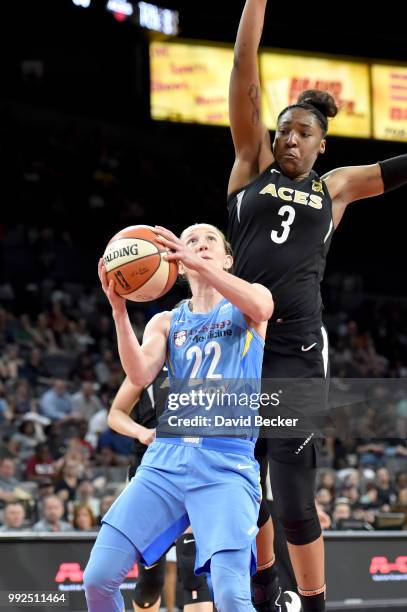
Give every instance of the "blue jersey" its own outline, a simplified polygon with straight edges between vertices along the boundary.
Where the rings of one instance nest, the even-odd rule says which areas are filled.
[[[260,380],[262,367],[264,340],[247,323],[243,314],[238,308],[224,298],[208,313],[192,313],[187,302],[182,303],[179,308],[173,310],[168,340],[167,359],[167,365],[170,379],[210,379],[216,380],[225,379],[255,379]]]
[[[252,421],[256,407],[248,404],[254,395],[260,393],[260,387],[264,342],[257,332],[248,325],[242,312],[227,300],[223,298],[209,313],[195,313],[190,311],[188,302],[173,310],[168,339],[166,364],[168,369],[170,386],[167,408],[161,419],[157,435],[161,435],[164,430],[169,435],[185,435],[189,426],[193,427],[195,433],[200,429],[200,435],[239,435],[253,439],[254,434],[246,435],[253,423],[241,420],[248,415]],[[179,422],[179,428],[163,427],[164,421],[167,425],[171,411],[177,412],[177,416],[189,417],[200,416],[202,420]],[[184,394],[185,400],[182,406],[175,400],[180,394]],[[222,418],[235,418],[232,424],[229,419],[223,428]],[[188,404],[188,392],[192,400]],[[174,417],[170,423],[176,424]],[[241,433],[243,427],[246,433]]]

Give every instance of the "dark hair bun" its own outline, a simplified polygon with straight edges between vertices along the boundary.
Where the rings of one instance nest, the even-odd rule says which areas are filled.
[[[318,90],[314,89],[310,89],[302,92],[298,98],[297,104],[308,104],[315,107],[319,111],[326,117],[335,117],[338,112],[338,108],[332,95],[325,91]]]

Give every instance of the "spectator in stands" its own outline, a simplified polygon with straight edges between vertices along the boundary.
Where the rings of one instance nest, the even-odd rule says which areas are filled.
[[[351,510],[349,500],[341,497],[336,499],[333,510],[332,515],[332,520],[331,529],[336,530],[340,525],[340,521],[345,520],[349,520],[351,516]]]
[[[83,467],[78,461],[70,460],[69,459],[65,461],[60,479],[57,480],[55,489],[56,493],[64,502],[75,500],[76,490],[80,480],[80,478],[83,473]]]
[[[62,500],[56,495],[51,495],[43,499],[42,519],[35,523],[32,529],[36,532],[63,532],[72,531],[72,526],[67,522],[62,520],[64,513],[64,506]]]
[[[100,501],[95,495],[95,488],[91,480],[85,477],[79,484],[76,490],[75,496],[74,503],[84,504],[88,506],[92,511],[93,515],[96,516],[99,514],[100,506]]]
[[[43,502],[45,498],[55,495],[55,487],[51,479],[45,479],[38,482],[38,486],[36,495],[35,500],[35,508],[34,512],[36,521],[39,521],[43,514]]]
[[[87,381],[96,382],[96,377],[92,357],[89,353],[81,353],[76,360],[71,370],[70,375],[70,380],[79,383],[82,381]]]
[[[112,495],[106,495],[101,498],[100,503],[99,516],[98,516],[96,521],[97,525],[101,525],[101,521],[103,517],[109,509],[113,503],[115,499],[116,498]]]
[[[327,489],[331,494],[331,498],[335,497],[336,484],[337,478],[335,471],[331,470],[328,471],[324,471],[321,475],[319,486],[321,488]]]
[[[19,377],[28,381],[32,388],[37,389],[41,385],[52,385],[52,378],[49,371],[43,362],[41,352],[39,348],[33,348],[30,353],[29,358],[22,366],[19,371]]]
[[[404,471],[404,470],[397,473],[395,478],[396,490],[399,491],[402,489],[407,488],[407,471]]]
[[[111,349],[114,345],[115,339],[115,335],[112,326],[112,322],[110,318],[105,315],[100,316],[96,327],[93,332],[93,337],[95,338],[96,346],[100,353],[107,349]]]
[[[105,349],[102,354],[102,355],[97,361],[94,367],[98,382],[101,385],[107,384],[109,381],[113,366],[119,363],[114,358],[113,351],[110,349]]]
[[[10,448],[20,459],[24,461],[31,457],[38,443],[38,441],[35,436],[35,427],[33,421],[27,420],[23,420],[19,426],[18,431],[12,435],[10,443]]]
[[[95,517],[90,507],[85,504],[79,504],[74,506],[73,513],[73,527],[78,531],[94,531],[98,529]]]
[[[54,477],[56,470],[55,461],[51,454],[48,444],[44,443],[39,443],[36,448],[34,455],[27,461],[26,468],[26,479],[32,481],[40,481],[45,479],[43,478],[50,478]]]
[[[83,459],[87,464],[87,460],[93,456],[94,450],[92,445],[86,438],[88,427],[87,421],[83,420],[75,425],[75,432],[69,441],[69,447],[73,448],[74,447],[81,452],[81,453]]]
[[[15,339],[18,344],[23,347],[30,348],[34,347],[35,339],[35,331],[31,323],[30,316],[26,313],[22,313],[19,318],[17,327],[15,331]]]
[[[15,460],[8,457],[4,457],[0,459],[0,502],[23,501],[31,502],[32,498],[31,493],[27,492],[19,481],[15,476]]]
[[[94,383],[90,382],[82,382],[81,389],[72,396],[72,414],[83,420],[88,421],[97,412],[103,408],[101,401],[94,391]]]
[[[54,333],[57,340],[60,340],[66,329],[68,324],[68,320],[62,310],[61,304],[59,301],[55,301],[52,305],[51,312],[49,316],[50,325]]]
[[[15,501],[16,497],[15,494],[15,490],[18,486],[19,482],[15,476],[15,463],[13,459],[6,457],[0,459],[0,501],[8,502],[11,501]]]
[[[368,510],[379,509],[381,505],[378,493],[378,489],[377,485],[373,482],[368,482],[366,486],[366,492],[362,495],[360,497],[359,503],[363,508]]]
[[[6,349],[3,355],[0,359],[0,377],[4,380],[8,381],[12,381],[17,380],[19,368],[24,364],[23,360],[19,354],[19,346],[16,344],[7,344]]]
[[[86,435],[86,439],[91,445],[93,449],[97,448],[98,441],[100,434],[106,430],[108,426],[107,423],[108,414],[108,410],[103,406],[89,421],[88,427]]]
[[[17,380],[15,390],[11,397],[12,406],[14,415],[21,415],[36,411],[36,401],[33,395],[32,390],[27,380]]]
[[[67,385],[66,381],[58,379],[54,383],[51,389],[47,390],[40,398],[40,407],[43,414],[54,421],[64,421],[71,418],[72,408],[72,401],[71,397],[67,391]]]
[[[380,501],[381,505],[389,504],[390,505],[394,503],[397,495],[395,489],[392,484],[389,471],[386,467],[382,467],[377,470],[376,475],[376,482],[378,489],[378,497]]]
[[[344,486],[341,492],[341,496],[347,499],[352,509],[353,508],[358,507],[360,495],[358,488],[354,485],[350,484]]]
[[[8,402],[7,399],[3,383],[0,380],[0,425],[4,424],[12,420],[12,411]]]
[[[34,327],[36,344],[40,348],[41,348],[48,353],[54,353],[58,352],[58,347],[56,341],[55,336],[50,326],[49,318],[46,312],[42,312],[38,314],[35,329]]]
[[[24,529],[25,515],[25,511],[24,507],[21,503],[17,502],[10,502],[6,504],[3,516],[3,524],[0,528],[0,532],[15,531]]]
[[[325,512],[329,512],[330,510],[333,499],[331,491],[326,488],[322,487],[320,488],[319,488],[316,494],[315,498],[319,505]]]

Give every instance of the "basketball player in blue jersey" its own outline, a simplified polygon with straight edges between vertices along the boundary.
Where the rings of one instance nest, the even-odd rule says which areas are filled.
[[[265,343],[263,378],[325,379],[328,375],[328,357],[327,334],[322,324],[320,287],[332,234],[339,224],[348,204],[354,201],[378,195],[407,183],[407,154],[369,165],[338,168],[321,177],[312,169],[317,157],[325,151],[329,117],[336,116],[337,108],[331,94],[314,90],[304,91],[296,103],[284,108],[277,117],[277,127],[273,144],[261,116],[261,96],[257,54],[263,27],[267,0],[246,0],[236,40],[229,99],[231,129],[235,150],[235,159],[228,186],[229,236],[235,256],[234,273],[249,282],[259,282],[272,291],[276,307],[269,325]],[[322,612],[325,608],[324,546],[314,500],[317,447],[313,431],[302,438],[267,439],[270,464],[270,477],[277,514],[283,526],[304,612]],[[257,611],[281,610],[274,602],[278,591],[275,573],[271,522],[264,514],[261,532],[270,539],[269,557],[262,559],[262,570],[254,578],[254,600]]]
[[[118,588],[136,560],[150,566],[189,525],[193,527],[197,551],[195,569],[197,574],[210,572],[216,606],[219,612],[238,612],[252,610],[250,587],[250,571],[255,569],[254,539],[256,535],[260,497],[258,466],[253,454],[255,442],[247,438],[180,437],[162,438],[158,436],[150,445],[136,474],[105,516],[83,577],[89,612],[122,612],[124,603]],[[132,384],[142,386],[150,385],[166,361],[171,381],[212,378],[217,381],[225,373],[237,379],[260,379],[266,326],[274,307],[270,291],[258,284],[251,284],[229,273],[233,260],[223,235],[213,225],[194,225],[184,231],[180,239],[164,228],[156,227],[158,238],[170,250],[165,257],[179,262],[179,271],[186,276],[191,288],[192,298],[175,310],[158,314],[147,324],[142,346],[137,340],[128,317],[125,300],[114,292],[113,283],[108,284],[103,262],[99,262],[99,273],[103,288],[111,304],[122,365]],[[222,330],[226,327],[228,334],[214,334],[211,330]],[[198,336],[189,332],[201,330]]]

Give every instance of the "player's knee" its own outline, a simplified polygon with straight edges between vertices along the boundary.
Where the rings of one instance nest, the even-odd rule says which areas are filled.
[[[197,603],[208,602],[212,601],[212,597],[206,579],[202,576],[196,576],[194,572],[196,552],[195,540],[192,533],[186,533],[177,542],[176,546],[178,567],[183,588],[184,594],[184,605]]]
[[[218,583],[214,592],[214,602],[218,612],[235,612],[242,609],[242,599],[238,587],[238,580],[227,580]]]
[[[92,559],[86,567],[83,578],[84,585],[87,599],[92,600],[99,600],[110,596],[117,587],[109,572],[109,568],[105,565],[99,565],[92,563]]]
[[[147,609],[155,604],[160,596],[164,585],[165,575],[165,556],[163,556],[157,563],[150,567],[146,567],[139,565],[139,575],[133,596],[133,600],[138,607]]]
[[[302,545],[309,544],[318,539],[322,532],[317,512],[315,510],[315,514],[309,517],[294,521],[280,519],[282,523],[286,538],[289,543],[295,545]]]

